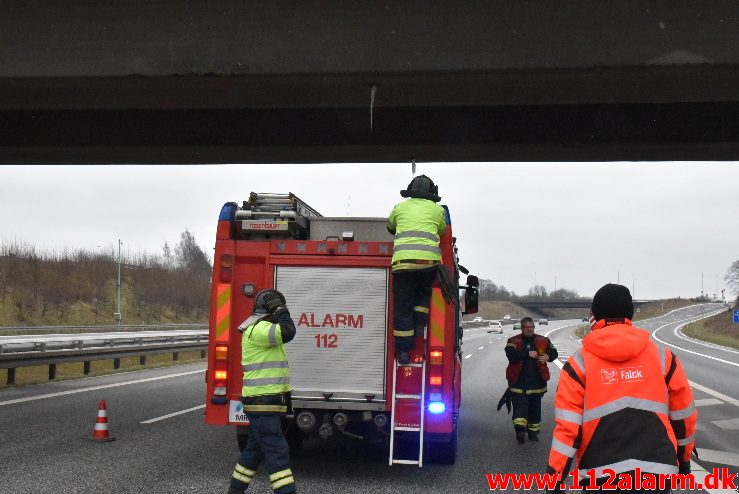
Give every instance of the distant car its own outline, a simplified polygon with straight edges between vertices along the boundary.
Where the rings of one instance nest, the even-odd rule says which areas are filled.
[[[541,318],[538,323],[540,326],[543,325],[548,325],[548,320],[545,318]]]
[[[483,318],[481,317],[476,317],[471,321],[474,323],[479,322],[483,322]]]
[[[521,323],[519,322],[515,322],[513,325],[513,330],[520,330],[521,328]]]
[[[584,322],[589,322],[589,318],[587,317],[583,317],[582,320]]]
[[[511,316],[507,314],[507,315],[504,316],[503,319],[504,320],[508,321],[511,320]]]
[[[502,324],[498,321],[490,321],[488,325],[488,329],[487,332],[490,333],[503,333],[503,328]]]

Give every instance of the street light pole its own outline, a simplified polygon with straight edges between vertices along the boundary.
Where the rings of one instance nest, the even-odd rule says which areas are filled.
[[[114,318],[119,326],[121,323],[121,318],[122,320],[121,311],[121,249],[122,241],[118,238],[118,268],[117,291],[117,308]]]

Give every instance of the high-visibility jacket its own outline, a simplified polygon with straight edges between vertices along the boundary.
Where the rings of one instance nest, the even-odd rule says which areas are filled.
[[[409,198],[394,207],[388,219],[388,230],[395,233],[392,263],[392,270],[426,268],[430,265],[441,261],[440,237],[446,229],[446,213],[443,207],[428,199],[414,198]],[[422,261],[422,263],[415,263],[411,261]]]
[[[284,347],[280,325],[266,320],[262,320],[246,327],[243,332],[242,339],[242,359],[243,381],[242,393],[245,411],[250,412],[283,413],[287,411],[287,404],[285,400],[285,394],[291,391],[289,368],[287,357]]]
[[[528,389],[526,390],[516,389],[518,383],[524,366],[524,360],[529,358],[527,354],[523,361],[520,356],[516,355],[524,350],[525,341],[523,335],[519,334],[508,339],[506,346],[506,353],[509,359],[509,363],[506,369],[506,378],[510,387],[513,392],[518,392],[527,391],[530,393],[534,391],[542,393],[546,392],[546,383],[550,378],[550,373],[547,364],[536,363],[536,368],[538,376],[541,382],[537,389]],[[558,354],[547,337],[540,335],[534,334],[532,338],[534,348],[539,355],[548,355],[550,361],[556,359]],[[514,352],[508,351],[510,347]]]
[[[563,477],[568,473],[573,457],[577,458],[579,474],[582,479],[588,470],[595,469],[596,478],[604,477],[603,470],[609,468],[617,473],[634,471],[638,467],[643,472],[672,474],[677,473],[679,464],[689,462],[694,446],[694,438],[697,416],[690,387],[679,361],[670,350],[651,341],[649,332],[632,326],[628,318],[614,321],[599,320],[583,341],[583,347],[571,356],[561,372],[555,399],[555,426],[547,471]]]

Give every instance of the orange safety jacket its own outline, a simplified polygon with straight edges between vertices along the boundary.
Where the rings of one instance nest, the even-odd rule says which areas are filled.
[[[514,386],[518,381],[523,367],[523,361],[513,362],[511,360],[506,369],[506,378],[510,387]],[[551,343],[548,338],[540,335],[533,334],[534,344],[537,350],[540,355],[547,355],[549,351]],[[521,351],[524,346],[523,336],[519,334],[508,339],[506,346],[511,346],[517,351]],[[537,367],[541,379],[546,383],[550,378],[550,373],[547,364],[539,364]]]
[[[642,472],[676,474],[680,463],[689,463],[693,450],[697,415],[690,386],[678,359],[670,350],[651,341],[649,332],[633,326],[629,319],[599,320],[583,340],[583,348],[574,353],[563,367],[555,397],[555,426],[549,458],[548,473],[557,473],[561,480],[568,474],[572,461],[576,456],[580,478],[584,478],[588,470],[595,469],[596,478],[604,477],[603,470],[609,468],[617,473],[634,471],[638,467]]]

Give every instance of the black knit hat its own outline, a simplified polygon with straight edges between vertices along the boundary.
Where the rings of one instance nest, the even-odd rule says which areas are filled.
[[[632,319],[634,312],[633,300],[627,287],[616,284],[606,284],[597,291],[594,296],[592,301],[591,310],[596,320],[608,318],[625,318]]]

